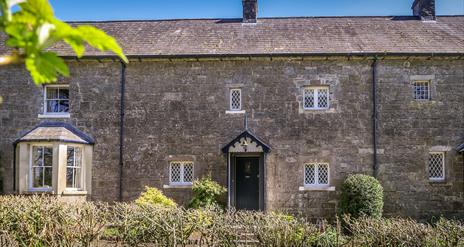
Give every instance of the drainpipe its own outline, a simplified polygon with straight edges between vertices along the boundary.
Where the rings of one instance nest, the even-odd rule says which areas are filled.
[[[13,192],[16,192],[16,149],[17,145],[15,142],[13,145]],[[5,192],[3,191],[2,191],[3,193]]]
[[[119,151],[119,201],[123,201],[123,169],[124,161],[123,163],[124,145],[124,128],[125,106],[125,73],[126,67],[125,63],[121,61],[121,71],[120,92],[120,122]]]
[[[372,68],[372,92],[373,98],[372,96],[373,102],[372,127],[373,149],[373,176],[377,179],[378,173],[377,150],[377,130],[378,122],[377,101],[377,70],[377,57],[375,56],[371,66]]]

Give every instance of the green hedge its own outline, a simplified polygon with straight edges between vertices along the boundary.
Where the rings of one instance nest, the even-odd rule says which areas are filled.
[[[341,188],[341,195],[339,205],[340,215],[344,215],[346,214],[356,218],[361,216],[365,216],[379,218],[382,216],[383,208],[383,189],[380,183],[373,177],[360,174],[356,174],[348,177],[344,182]]]
[[[5,196],[0,198],[0,243],[4,246],[137,246],[145,245],[164,246],[238,246],[247,244],[247,246],[464,246],[464,222],[441,219],[435,224],[424,224],[411,220],[394,218],[390,219],[360,217],[356,218],[345,217],[344,222],[348,224],[349,233],[343,234],[339,224],[332,225],[322,221],[315,224],[302,218],[278,213],[271,213],[240,211],[224,211],[220,209],[185,209],[181,207],[160,207],[149,204],[119,203],[112,205],[91,202],[71,203],[62,202],[53,197],[37,196],[23,197]]]

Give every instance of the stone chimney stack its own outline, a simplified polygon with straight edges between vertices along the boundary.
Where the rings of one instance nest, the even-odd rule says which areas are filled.
[[[257,1],[259,0],[242,0],[243,10],[243,23],[256,23],[257,21],[257,11],[258,5]]]
[[[426,21],[432,21],[436,19],[435,2],[435,0],[415,0],[412,5],[413,15],[421,18],[421,20]]]

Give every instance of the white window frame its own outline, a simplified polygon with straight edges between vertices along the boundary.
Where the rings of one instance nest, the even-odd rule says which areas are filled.
[[[84,156],[84,151],[83,147],[79,146],[69,145],[66,147],[66,151],[69,147],[75,148],[73,149],[79,148],[81,153],[80,161],[81,161],[80,167],[77,167],[75,166],[76,162],[76,153],[74,150],[74,163],[72,167],[67,165],[67,151],[66,154],[66,168],[65,173],[66,187],[65,189],[69,191],[80,191],[84,189],[84,178],[85,174],[84,171],[85,171],[83,162]],[[81,173],[80,178],[80,187],[67,187],[67,168],[80,169]]]
[[[432,84],[430,80],[416,80],[412,82],[413,86],[413,99],[417,101],[430,101],[432,99],[431,92],[431,84]],[[416,83],[427,83],[427,96],[429,96],[425,99],[420,99],[416,97]]]
[[[305,86],[307,87],[303,87],[303,101],[302,99],[303,109],[306,110],[328,110],[330,107],[330,87],[328,86]],[[323,89],[327,90],[327,106],[325,107],[319,107],[319,92],[322,88]],[[314,90],[313,98],[314,102],[314,106],[312,107],[306,107],[305,104],[305,99],[306,91],[308,90]]]
[[[68,89],[68,91],[70,94],[69,85],[65,84],[59,84],[55,85],[44,85],[43,90],[43,113],[44,115],[55,116],[69,116],[70,108],[70,99],[68,94],[68,107],[69,107],[67,112],[48,112],[47,107],[48,109],[47,98],[47,89],[50,88],[56,88],[61,89],[59,88],[64,88]],[[60,99],[55,99],[58,100]]]
[[[427,166],[427,172],[429,180],[433,182],[438,181],[444,181],[446,176],[445,173],[445,152],[430,152],[428,153]],[[441,155],[442,169],[442,177],[430,177],[430,156],[433,155],[437,155],[437,154]]]
[[[229,107],[230,111],[241,111],[242,109],[242,92],[241,88],[231,88],[229,91]],[[240,104],[238,108],[234,108],[233,105],[233,96],[232,96],[234,92],[236,92],[238,91],[240,96],[239,99],[239,104]]]
[[[330,185],[330,165],[329,163],[321,162],[309,162],[304,164],[303,173],[303,181],[304,187],[329,187]],[[319,166],[321,165],[326,165],[327,167],[327,183],[325,184],[320,184],[319,181]],[[306,167],[312,165],[313,165],[315,170],[314,171],[314,179],[315,183],[313,184],[307,184],[306,181]]]
[[[172,185],[191,185],[193,184],[194,176],[194,162],[190,161],[170,161],[169,164],[169,184]],[[172,165],[174,164],[180,164],[180,182],[173,182],[172,179]],[[190,182],[184,182],[185,177],[184,172],[184,168],[186,164],[190,165],[191,163],[192,167],[192,181]]]
[[[49,144],[32,144],[31,146],[30,144],[29,157],[29,185],[28,187],[30,191],[42,191],[46,192],[53,191],[53,184],[54,176],[53,178],[54,170],[53,163],[54,150],[55,152],[53,145]],[[33,151],[34,147],[38,147],[45,148],[43,147],[52,148],[52,163],[51,167],[52,171],[52,185],[49,187],[34,187],[33,184]],[[44,158],[42,156],[42,162],[44,162]]]

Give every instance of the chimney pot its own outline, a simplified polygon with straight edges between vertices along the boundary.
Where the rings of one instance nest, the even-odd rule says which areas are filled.
[[[431,21],[436,19],[435,2],[435,0],[415,0],[412,5],[413,15],[421,18],[421,20],[426,21]]]
[[[256,23],[257,21],[257,13],[258,5],[257,1],[259,0],[242,0],[243,10],[243,22],[246,23]]]

